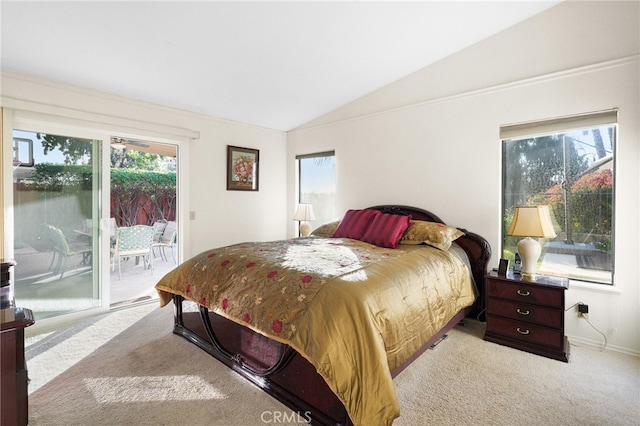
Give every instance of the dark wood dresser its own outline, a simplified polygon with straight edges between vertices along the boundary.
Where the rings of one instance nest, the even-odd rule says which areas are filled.
[[[1,375],[0,404],[2,408],[0,416],[0,424],[4,426],[23,425],[28,424],[28,375],[24,352],[24,328],[33,324],[34,320],[32,312],[28,309],[20,308],[0,309],[0,341]]]
[[[569,344],[564,332],[564,318],[565,292],[570,284],[567,278],[538,275],[534,280],[525,280],[521,276],[509,273],[503,277],[494,272],[490,272],[486,277],[486,329],[484,340],[489,341],[558,360],[568,362]]]
[[[0,277],[1,281],[0,290],[0,410],[0,426],[22,426],[28,424],[28,376],[24,350],[24,329],[34,323],[34,318],[31,310],[14,306],[13,291],[13,282],[11,278],[11,269],[16,263],[11,260],[2,259]]]

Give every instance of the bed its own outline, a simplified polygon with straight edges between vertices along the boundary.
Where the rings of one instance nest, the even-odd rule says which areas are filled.
[[[426,210],[407,206],[385,205],[348,211],[341,221],[318,228],[309,236],[280,241],[242,243],[205,251],[184,262],[161,279],[156,286],[162,306],[174,303],[174,331],[210,354],[294,410],[300,419],[323,425],[388,425],[401,414],[391,379],[468,315],[482,320],[484,295],[484,276],[491,253],[487,240],[472,232],[447,226],[440,218]]]

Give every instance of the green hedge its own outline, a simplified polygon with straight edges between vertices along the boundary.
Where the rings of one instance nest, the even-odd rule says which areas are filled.
[[[176,176],[175,172],[161,172],[139,171],[128,169],[112,169],[110,174],[111,178],[111,187],[112,193],[115,189],[125,191],[136,190],[151,193],[159,189],[175,191],[176,185]]]
[[[159,219],[175,220],[176,198],[176,172],[166,172],[144,171],[129,169],[111,169],[110,174],[111,200],[111,216],[116,218],[120,226],[127,226],[139,223],[151,224]],[[89,165],[75,165],[37,164],[34,168],[34,173],[24,184],[23,188],[34,191],[45,192],[74,192],[92,190],[93,167]]]

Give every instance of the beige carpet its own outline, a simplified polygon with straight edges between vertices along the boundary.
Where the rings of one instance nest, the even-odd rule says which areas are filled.
[[[47,335],[28,338],[27,356],[30,378],[30,425],[215,425],[244,426],[274,424],[300,424],[285,407],[182,338],[171,334],[173,309],[148,305],[114,312]],[[640,417],[640,360],[634,357],[590,347],[571,347],[570,363],[563,363],[482,341],[483,323],[468,321],[465,327],[456,327],[436,349],[428,351],[395,379],[402,415],[394,424],[401,426],[428,425],[638,425]]]

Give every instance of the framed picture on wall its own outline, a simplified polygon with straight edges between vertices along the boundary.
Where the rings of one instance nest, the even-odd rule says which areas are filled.
[[[258,191],[259,187],[259,150],[255,149],[245,148],[233,146],[227,146],[227,190]]]

